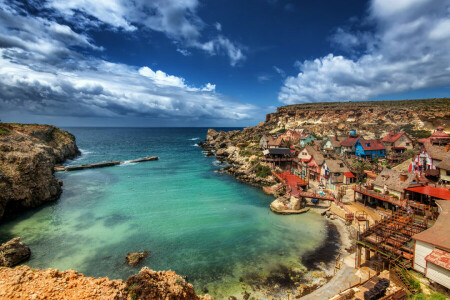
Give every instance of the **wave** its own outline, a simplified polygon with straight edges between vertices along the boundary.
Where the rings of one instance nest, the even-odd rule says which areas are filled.
[[[79,149],[80,153],[81,151],[81,155],[86,155],[94,153],[95,152],[87,150],[80,148]]]
[[[216,160],[212,162],[213,165],[217,167],[223,167],[229,165],[225,162],[221,162],[217,160]]]
[[[187,139],[193,141],[195,140],[199,140],[201,138],[199,137],[193,137],[195,138]]]
[[[125,161],[121,164],[118,166],[136,165],[138,163],[136,162],[132,163],[129,159],[129,161]]]
[[[192,144],[194,145],[190,145],[196,147],[201,147],[197,144]]]

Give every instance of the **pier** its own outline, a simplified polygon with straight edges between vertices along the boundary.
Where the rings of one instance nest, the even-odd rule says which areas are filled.
[[[134,163],[159,160],[159,158],[155,156],[150,156],[152,157],[146,157],[128,161],[113,161],[96,163],[90,164],[86,164],[75,166],[66,166],[68,167],[60,166],[55,166],[54,170],[55,172],[66,171],[84,170],[85,169],[100,168],[114,166],[127,163]]]

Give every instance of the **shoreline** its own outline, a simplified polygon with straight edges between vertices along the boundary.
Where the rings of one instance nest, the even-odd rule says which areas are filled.
[[[272,295],[278,297],[285,298],[291,295],[296,298],[302,298],[327,285],[332,278],[336,276],[335,270],[338,260],[341,261],[352,253],[353,249],[353,240],[356,233],[352,231],[352,227],[347,226],[343,220],[338,217],[334,219],[326,219],[327,237],[319,247],[301,258],[301,263],[307,270],[304,274],[302,279],[311,282],[308,284],[302,283],[296,287],[297,291],[294,291],[294,288],[286,289]],[[206,154],[206,157],[214,156],[220,163],[226,163],[227,167],[221,168],[217,171],[234,177],[237,181],[258,187],[262,190],[264,186],[260,182],[252,181],[248,173],[239,172],[239,157],[236,159],[230,158],[234,152],[228,156],[224,155],[218,156],[214,146],[209,143],[207,137],[207,141],[197,143]],[[267,297],[267,289],[261,288],[253,291],[255,296],[260,296]],[[309,207],[309,211],[304,213],[322,213],[329,208],[323,208]],[[225,151],[221,151],[227,154],[227,150],[232,147],[228,146]],[[268,207],[269,213],[276,213]],[[273,287],[277,288],[278,284]]]

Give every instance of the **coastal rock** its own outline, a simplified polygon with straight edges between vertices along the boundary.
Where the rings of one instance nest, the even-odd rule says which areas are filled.
[[[73,158],[80,154],[73,135],[53,126],[32,124],[34,125],[0,123],[1,132],[0,137],[0,169],[1,173],[0,180],[0,219],[7,215],[30,208],[38,206],[44,203],[58,199],[63,189],[53,174],[54,165],[61,163],[66,159]]]
[[[25,244],[21,242],[19,236],[5,243],[0,246],[0,266],[11,267],[16,265],[28,259],[31,255],[31,251],[29,247]]]
[[[203,296],[197,296],[192,285],[186,282],[183,278],[172,271],[159,272],[153,271],[144,266],[138,274],[129,277],[126,282],[126,289],[131,297],[137,299],[184,299],[188,300],[205,299],[205,300],[212,298],[208,295]]]
[[[126,257],[126,261],[128,265],[133,266],[137,266],[149,255],[149,251],[146,251],[142,252],[136,252],[128,253]]]
[[[153,271],[145,267],[136,275],[129,277],[126,283],[121,280],[111,280],[106,277],[102,278],[85,277],[84,275],[73,270],[61,272],[59,270],[51,269],[44,270],[36,269],[32,269],[27,266],[19,266],[15,268],[0,268],[0,299],[113,299],[117,300],[134,299],[176,299],[199,300],[209,300],[212,298],[208,295],[202,296],[196,295],[193,286],[185,281],[182,277],[171,271]]]

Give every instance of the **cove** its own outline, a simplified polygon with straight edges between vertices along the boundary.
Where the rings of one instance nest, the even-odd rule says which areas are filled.
[[[0,224],[0,243],[18,235],[32,248],[32,258],[25,263],[32,267],[45,268],[74,269],[88,276],[107,276],[113,279],[125,279],[140,269],[125,265],[124,258],[128,252],[148,250],[152,253],[142,264],[154,270],[173,270],[188,279],[201,294],[206,291],[216,298],[225,298],[233,294],[239,294],[246,279],[256,273],[267,275],[274,269],[284,266],[302,270],[302,256],[321,246],[328,235],[325,220],[315,213],[287,216],[275,215],[268,207],[273,197],[264,194],[260,189],[238,182],[232,177],[215,173],[218,168],[215,158],[207,158],[195,144],[206,136],[207,128],[64,128],[76,136],[78,145],[82,150],[82,156],[66,164],[73,165],[113,160],[128,160],[148,156],[159,156],[158,161],[122,165],[106,168],[57,173],[57,177],[64,181],[63,194],[59,200],[43,207],[26,212],[14,219]]]

